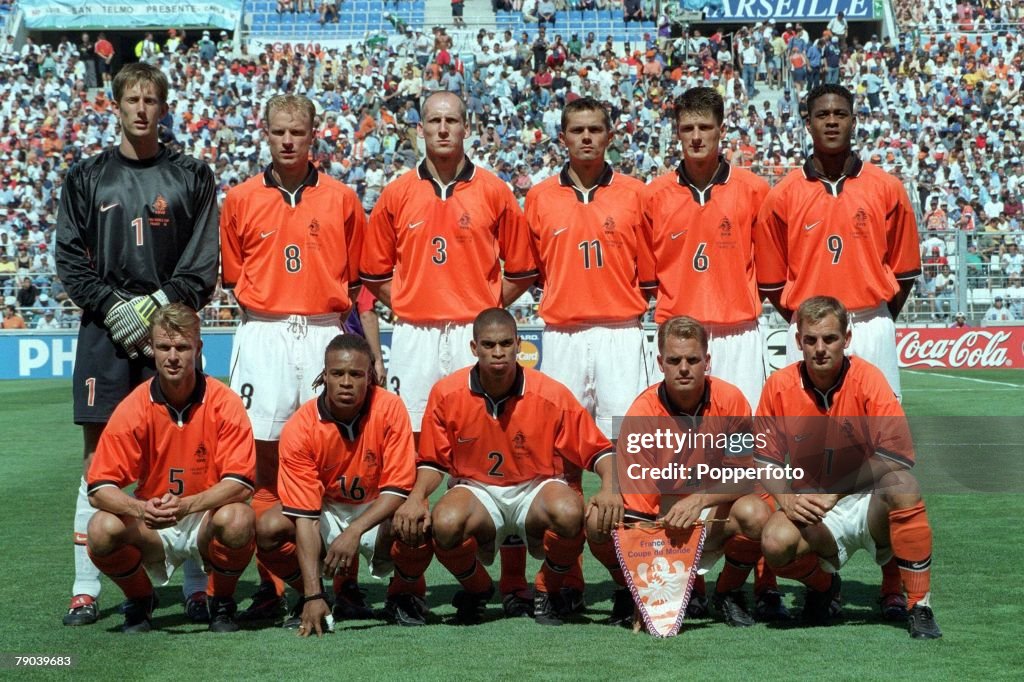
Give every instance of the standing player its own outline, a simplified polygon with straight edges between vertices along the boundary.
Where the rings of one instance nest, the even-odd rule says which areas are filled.
[[[907,595],[905,617],[911,637],[926,639],[942,637],[929,604],[932,533],[917,483],[909,470],[915,461],[904,413],[882,373],[867,360],[843,354],[851,344],[848,310],[834,297],[818,296],[804,300],[795,314],[803,360],[774,373],[767,381],[758,410],[759,432],[768,436],[764,447],[758,447],[754,456],[763,467],[788,466],[811,473],[813,482],[788,486],[767,476],[764,482],[779,506],[761,533],[764,555],[779,575],[802,581],[808,588],[803,617],[806,622],[825,625],[830,617],[830,605],[840,586],[839,574],[826,572],[838,570],[858,548],[870,551],[881,566],[894,559]],[[847,484],[868,469],[875,483],[874,493],[857,493],[861,487]]]
[[[757,405],[765,377],[763,339],[757,322],[762,308],[754,271],[753,233],[761,203],[769,190],[766,182],[746,169],[731,166],[719,152],[724,131],[724,99],[714,88],[697,87],[687,90],[675,103],[674,117],[676,133],[684,155],[678,170],[655,179],[647,188],[644,199],[644,210],[657,283],[655,319],[659,324],[679,314],[697,319],[704,327],[709,337],[709,352],[714,361],[707,371],[741,389],[749,405]],[[758,617],[767,620],[784,620],[789,618],[771,575],[759,571],[755,587]],[[691,615],[702,615],[703,583],[699,577],[690,609]]]
[[[563,459],[595,471],[601,478],[601,490],[588,501],[586,514],[605,533],[622,520],[622,498],[614,490],[614,454],[610,444],[568,389],[539,372],[523,368],[516,360],[520,345],[514,319],[504,309],[490,308],[479,314],[474,323],[471,349],[479,362],[439,381],[430,393],[419,450],[420,454],[415,486],[406,503],[395,512],[394,523],[399,536],[414,544],[429,527],[438,559],[456,577],[464,588],[452,598],[460,623],[478,622],[481,610],[494,593],[494,585],[484,566],[493,560],[496,540],[511,534],[526,538],[531,553],[544,561],[535,581],[534,618],[541,624],[560,625],[565,614],[560,592],[565,575],[578,560],[584,544],[584,505],[580,496],[566,485],[562,475]],[[430,514],[427,500],[448,473],[449,488]]]
[[[58,220],[56,262],[58,273],[70,296],[84,312],[78,338],[73,384],[74,422],[83,426],[83,473],[88,471],[97,443],[116,405],[154,371],[148,325],[157,306],[179,301],[198,311],[208,302],[215,286],[218,254],[216,184],[210,168],[195,159],[170,151],[158,143],[158,121],[167,113],[167,79],[157,67],[140,63],[125,66],[113,81],[113,93],[121,131],[121,144],[75,165],[64,180]],[[70,608],[62,621],[67,625],[88,625],[98,618],[99,573],[88,559],[85,543],[89,520],[93,515],[83,478],[78,494],[74,524],[76,576]],[[205,603],[205,575],[190,563],[186,565],[185,589],[190,616],[197,621],[208,619]]]
[[[897,397],[901,395],[894,322],[922,269],[913,207],[900,181],[874,165],[862,161],[850,148],[855,126],[852,94],[843,86],[828,84],[814,88],[807,96],[807,128],[813,140],[813,153],[801,169],[790,172],[769,194],[762,206],[754,239],[758,287],[791,326],[787,341],[787,360],[793,362],[801,358],[792,313],[811,296],[825,295],[837,297],[850,310],[855,331],[851,353],[864,357],[882,371]]]
[[[699,87],[688,89],[676,102],[674,116],[676,131],[684,156],[678,169],[653,181],[647,189],[644,204],[657,283],[656,322],[660,323],[681,314],[698,320],[707,329],[713,365],[708,370],[740,388],[750,405],[756,404],[764,381],[763,342],[757,324],[761,309],[754,272],[753,230],[761,202],[769,191],[767,183],[749,171],[731,166],[720,154],[720,142],[725,132],[723,99],[713,88]]]
[[[164,585],[174,570],[188,558],[211,567],[210,630],[214,632],[236,632],[234,592],[239,578],[251,559],[255,546],[254,513],[245,502],[252,492],[255,458],[252,430],[240,399],[225,386],[198,370],[202,346],[199,315],[179,302],[162,307],[154,313],[151,343],[155,357],[157,377],[137,387],[117,406],[100,440],[88,473],[88,494],[97,510],[88,527],[88,550],[92,561],[126,593],[124,633],[148,632],[157,600],[150,577]],[[121,489],[133,483],[137,484],[131,497]]]
[[[258,517],[277,504],[278,441],[284,424],[300,405],[316,395],[312,385],[323,369],[323,349],[339,333],[359,287],[358,262],[365,222],[363,210],[354,191],[318,170],[308,160],[315,133],[315,109],[308,97],[278,94],[267,102],[263,121],[272,161],[264,172],[227,192],[221,218],[224,287],[233,288],[243,316],[233,342],[230,384],[243,400],[253,424],[257,452],[256,491],[252,503]],[[269,573],[261,569],[261,584],[243,618],[250,620],[277,617],[281,613],[283,586],[274,584]]]
[[[363,282],[398,318],[393,330],[389,370],[389,387],[399,394],[408,409],[414,431],[419,432],[430,389],[439,379],[474,362],[469,350],[472,332],[470,323],[478,312],[489,307],[510,305],[530,286],[539,274],[531,251],[529,232],[516,199],[503,181],[470,161],[463,149],[468,126],[465,102],[453,92],[438,92],[427,97],[422,104],[420,131],[425,143],[426,157],[414,172],[405,173],[385,187],[371,215],[360,265]],[[502,593],[513,597],[525,587],[525,553],[519,540],[511,537],[503,550]]]
[[[613,417],[623,415],[635,395],[649,384],[641,316],[647,311],[647,297],[641,290],[642,282],[653,282],[653,268],[642,230],[641,194],[644,183],[614,171],[604,158],[613,134],[609,113],[599,101],[586,96],[568,103],[562,111],[560,139],[570,157],[566,168],[528,191],[525,211],[544,289],[539,312],[545,323],[544,372],[567,387],[592,416],[605,436],[613,439]],[[511,581],[507,567],[514,551],[506,547],[503,551],[503,579],[501,587],[508,611],[517,587],[525,587],[525,577]],[[583,571],[575,568],[566,579],[566,599],[582,608]],[[582,472],[566,462],[566,475],[571,487],[582,495]]]
[[[432,557],[428,543],[414,547],[392,539],[390,516],[406,500],[415,480],[415,449],[407,412],[399,398],[376,387],[373,352],[365,339],[353,334],[337,335],[326,348],[322,395],[299,408],[282,430],[278,488],[283,506],[262,516],[258,529],[259,553],[265,565],[302,594],[290,625],[298,626],[300,635],[320,634],[323,619],[331,612],[326,595],[322,594],[321,576],[348,572],[362,553],[375,576],[384,576],[398,565],[388,591],[385,615],[394,622],[404,625],[424,625],[426,584],[421,577]]]
[[[862,161],[850,148],[855,126],[852,94],[842,86],[827,83],[808,93],[806,126],[813,140],[813,153],[800,170],[795,170],[774,187],[763,204],[755,234],[755,258],[759,288],[790,325],[787,341],[787,360],[792,363],[801,357],[792,312],[811,296],[828,295],[839,299],[850,312],[855,333],[849,351],[866,359],[881,370],[899,400],[901,392],[894,322],[921,272],[918,234],[912,205],[901,182],[874,165]],[[898,567],[892,561],[884,566],[880,600],[886,618],[902,619],[905,611]]]
[[[586,96],[568,103],[562,111],[560,140],[569,154],[568,166],[530,190],[526,198],[525,211],[543,285],[539,314],[545,323],[544,372],[569,388],[593,417],[604,434],[612,439],[612,417],[623,415],[637,393],[649,386],[641,318],[648,306],[641,286],[653,287],[653,268],[642,230],[641,194],[644,183],[616,172],[605,161],[605,152],[613,135],[609,114],[600,102]]]
[[[425,141],[426,157],[414,172],[404,174],[385,187],[371,215],[360,265],[363,283],[398,316],[392,338],[389,383],[408,408],[414,431],[419,431],[430,389],[442,377],[473,362],[468,350],[472,333],[470,323],[481,309],[513,303],[538,276],[530,248],[528,230],[515,198],[504,182],[489,172],[472,164],[462,146],[467,133],[466,104],[453,92],[437,92],[423,102],[421,132]]]
[[[722,379],[705,376],[711,359],[708,353],[708,333],[695,319],[681,316],[664,321],[658,331],[658,363],[665,380],[641,392],[626,412],[618,447],[617,462],[620,468],[645,461],[642,454],[632,454],[626,449],[627,433],[650,433],[674,420],[677,428],[692,428],[715,439],[724,434],[732,439],[752,432],[751,410],[740,390]],[[668,529],[684,529],[709,516],[724,521],[710,525],[706,536],[699,573],[707,573],[724,553],[726,561],[716,583],[712,604],[729,625],[742,627],[753,625],[741,587],[760,557],[760,533],[772,510],[758,495],[744,495],[746,485],[722,491],[701,482],[692,492],[675,492],[676,486],[656,492],[639,487],[623,492],[626,521],[661,521]],[[619,586],[614,595],[611,623],[632,626],[634,605],[624,579],[611,536],[587,522],[587,538],[592,551],[607,568]],[[663,466],[671,461],[694,468],[701,463],[717,468],[729,466],[749,466],[751,450],[737,445],[735,451],[722,448],[704,448],[690,452],[685,462],[673,451],[670,460],[654,459],[647,466]]]

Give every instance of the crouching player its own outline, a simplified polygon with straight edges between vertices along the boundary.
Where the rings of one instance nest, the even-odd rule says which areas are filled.
[[[402,537],[415,537],[429,527],[439,561],[458,579],[463,588],[453,599],[458,623],[478,623],[484,606],[494,593],[493,582],[483,565],[493,562],[496,541],[511,535],[525,536],[530,554],[544,562],[535,579],[534,619],[543,625],[561,625],[566,614],[560,592],[566,574],[579,559],[584,545],[584,505],[581,496],[569,487],[562,476],[563,459],[599,474],[602,488],[588,501],[587,512],[605,533],[622,520],[622,497],[613,491],[614,451],[589,415],[565,386],[534,370],[524,368],[516,362],[520,345],[514,318],[504,309],[492,308],[481,312],[474,321],[471,350],[478,362],[439,381],[430,392],[421,435],[416,483],[408,500],[395,514],[395,527]],[[428,517],[426,501],[448,473],[449,488]]]
[[[151,340],[157,376],[136,388],[117,408],[102,435],[87,476],[89,500],[98,510],[88,528],[88,552],[95,565],[121,588],[126,596],[124,632],[148,632],[151,628],[151,616],[157,602],[151,579],[165,585],[173,571],[189,558],[203,563],[210,574],[210,631],[236,632],[234,594],[238,579],[254,555],[254,513],[245,502],[253,490],[255,447],[251,426],[240,398],[224,385],[196,370],[201,348],[199,316],[184,304],[172,303],[154,313]],[[137,482],[133,497],[121,489]]]
[[[400,398],[377,387],[373,369],[374,356],[366,340],[356,335],[337,335],[326,347],[322,394],[301,406],[282,428],[277,488],[282,504],[265,513],[257,523],[259,557],[263,564],[302,595],[286,627],[298,627],[300,636],[320,635],[331,612],[330,597],[323,589],[320,576],[348,575],[333,610],[335,619],[371,617],[350,569],[357,564],[360,553],[368,561],[371,574],[380,578],[395,569],[383,614],[400,625],[425,625],[425,583],[422,576],[432,556],[428,544],[413,547],[392,539],[390,518],[406,499],[415,479],[415,450],[409,416]]]
[[[784,482],[765,477],[765,484],[779,505],[761,533],[765,559],[780,576],[802,581],[808,588],[803,617],[808,624],[827,624],[832,615],[831,605],[840,588],[839,568],[860,548],[872,553],[881,566],[895,556],[907,598],[907,624],[911,636],[922,640],[942,637],[929,604],[932,532],[916,480],[909,470],[915,459],[903,410],[882,372],[863,358],[844,356],[852,338],[847,310],[836,298],[822,296],[806,299],[796,312],[797,338],[804,359],[773,374],[766,383],[758,410],[758,432],[770,436],[755,452],[755,459],[763,467],[781,467],[787,460],[793,472],[800,470],[811,480]],[[873,495],[856,491],[873,489]]]
[[[705,375],[710,362],[707,331],[698,321],[681,315],[666,320],[658,329],[658,363],[664,376],[663,381],[645,390],[636,398],[626,414],[618,442],[618,460],[627,522],[660,520],[668,530],[688,529],[698,520],[717,519],[708,527],[698,574],[709,572],[724,553],[726,563],[716,582],[712,605],[729,625],[742,627],[754,624],[741,589],[749,573],[759,559],[761,530],[772,510],[758,494],[747,494],[753,486],[748,483],[721,485],[715,480],[697,480],[697,464],[715,468],[749,466],[753,436],[751,410],[741,390],[724,380]],[[698,432],[721,444],[721,436],[727,437],[732,447],[697,447],[681,456],[655,457],[659,467],[673,460],[688,467],[689,477],[668,482],[674,493],[692,484],[692,492],[676,494],[653,492],[659,482],[634,480],[628,476],[639,476],[638,467],[629,466],[647,458],[630,444],[640,441],[632,437],[670,427],[679,437]],[[634,608],[610,535],[588,522],[587,537],[592,553],[606,566],[619,587],[614,594],[611,623],[626,626],[632,625]]]

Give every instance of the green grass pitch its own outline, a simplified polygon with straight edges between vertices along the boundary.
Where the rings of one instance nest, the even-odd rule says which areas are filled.
[[[60,624],[72,582],[71,524],[81,456],[79,430],[71,424],[71,389],[66,381],[11,381],[0,383],[0,432],[4,451],[0,466],[0,552],[1,654],[75,655],[74,670],[34,671],[31,676],[96,679],[314,679],[318,678],[409,679],[698,679],[888,679],[1017,678],[1024,664],[1021,643],[1024,594],[1019,574],[1024,554],[1020,528],[1024,504],[1019,480],[1014,493],[930,495],[924,490],[935,535],[932,602],[945,638],[931,642],[911,641],[903,628],[881,622],[875,602],[881,574],[863,552],[843,568],[845,615],[840,624],[818,629],[756,627],[737,631],[711,619],[687,623],[678,638],[658,640],[600,624],[609,612],[612,583],[594,558],[587,556],[588,606],[585,622],[546,629],[528,620],[501,620],[498,601],[490,606],[488,623],[467,629],[440,623],[410,630],[372,621],[340,624],[337,632],[320,640],[300,640],[292,632],[274,628],[218,636],[186,623],[180,603],[180,577],[159,591],[162,604],[150,635],[121,636],[118,589],[105,578],[98,625],[70,629]],[[1024,371],[940,372],[904,372],[905,406],[911,416],[1024,416]],[[448,605],[456,583],[435,560],[428,573],[429,601],[440,621],[454,610]],[[367,577],[362,581],[375,605],[382,603],[384,585]],[[783,581],[788,605],[799,606],[803,587]],[[254,589],[255,569],[251,566],[240,584],[240,597]],[[16,672],[9,667],[0,674],[12,680]]]

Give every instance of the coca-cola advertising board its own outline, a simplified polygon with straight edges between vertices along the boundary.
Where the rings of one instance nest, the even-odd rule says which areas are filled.
[[[1024,328],[1012,327],[985,327],[958,329],[909,328],[897,329],[896,335],[898,356],[900,367],[910,369],[969,369],[1024,368]]]

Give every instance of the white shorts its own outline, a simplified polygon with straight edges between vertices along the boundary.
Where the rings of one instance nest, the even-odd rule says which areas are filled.
[[[334,502],[325,502],[320,519],[320,530],[324,545],[324,551],[339,536],[346,530],[353,521],[361,516],[373,504],[350,505]],[[381,578],[390,575],[393,570],[393,563],[390,554],[390,548],[384,556],[378,556],[376,552],[376,543],[380,526],[378,524],[363,534],[360,540],[360,553],[368,562],[371,575],[377,578]]]
[[[531,505],[542,488],[549,483],[567,485],[564,480],[555,478],[541,478],[511,486],[500,486],[488,485],[468,479],[449,480],[449,489],[458,487],[467,489],[479,500],[489,514],[496,531],[496,538],[500,540],[512,534],[528,540],[526,529],[526,519]],[[486,548],[480,547],[479,559],[487,565],[492,564],[494,557],[494,546]],[[529,551],[534,558],[543,559],[545,554],[542,546],[530,546],[527,541]]]
[[[166,585],[176,569],[186,561],[190,559],[194,560],[199,566],[203,566],[204,561],[199,550],[199,534],[203,521],[208,516],[209,511],[187,515],[173,527],[156,530],[162,544],[164,555],[163,561],[157,561],[146,563],[145,568],[153,583],[159,586]]]
[[[838,548],[838,566],[833,566],[831,562],[822,559],[820,563],[823,569],[829,572],[837,572],[855,552],[862,549],[867,551],[880,566],[885,564],[894,556],[890,546],[880,551],[871,535],[868,520],[868,512],[871,499],[871,494],[855,494],[841,498],[837,504],[824,515],[823,522],[832,534]]]
[[[241,324],[236,331],[233,342],[229,385],[242,399],[253,427],[255,440],[277,441],[285,423],[300,405],[318,395],[311,385],[323,371],[325,350],[330,341],[343,331],[340,315],[302,316],[280,317],[245,312]]]
[[[704,325],[710,338],[708,351],[711,357],[708,374],[728,382],[740,389],[753,411],[757,407],[766,376],[764,357],[764,340],[757,320],[733,325]],[[663,380],[663,375],[655,360],[652,376],[658,381]]]
[[[565,327],[549,326],[545,328],[543,340],[543,372],[565,385],[593,417],[604,435],[609,438],[617,437],[617,428],[613,429],[613,418],[623,417],[635,398],[651,384],[645,349],[645,333],[638,321],[627,321],[618,325],[612,324]]]
[[[429,324],[399,322],[395,324],[392,336],[388,377],[388,388],[400,396],[408,411],[414,432],[419,432],[431,388],[440,379],[475,362],[470,347],[472,336],[472,324],[443,323]]]
[[[876,308],[851,311],[850,316],[852,335],[850,347],[846,353],[863,358],[877,367],[884,375],[898,399],[902,400],[898,358],[895,339],[895,324],[890,315],[886,304],[882,303]],[[796,341],[797,328],[795,320],[790,326],[786,342],[787,365],[802,359],[803,355]]]

